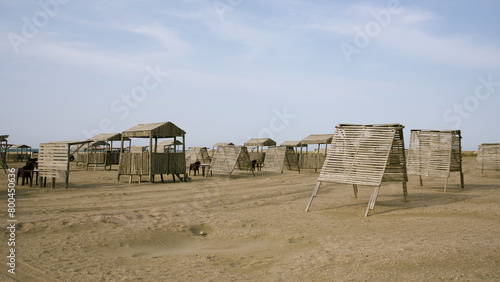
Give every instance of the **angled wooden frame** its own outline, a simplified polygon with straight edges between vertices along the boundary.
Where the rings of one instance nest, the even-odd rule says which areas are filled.
[[[357,198],[358,185],[375,186],[375,190],[371,195],[365,214],[366,217],[370,210],[374,208],[380,187],[382,182],[401,182],[403,187],[403,194],[406,201],[407,195],[407,182],[406,163],[404,149],[403,126],[399,124],[363,125],[340,124],[336,129],[324,163],[306,210],[307,212],[318,192],[322,182],[342,183],[353,185],[354,194]]]

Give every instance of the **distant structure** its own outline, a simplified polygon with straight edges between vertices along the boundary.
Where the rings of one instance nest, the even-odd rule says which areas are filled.
[[[302,144],[302,142],[300,141],[285,141],[279,145],[282,147],[290,147],[294,149],[295,153],[297,153],[297,154],[301,152],[303,148],[306,148],[307,150],[308,145],[306,144]],[[300,147],[300,151],[299,149]]]
[[[42,143],[39,145],[38,162],[38,168],[40,180],[40,187],[46,186],[46,181],[47,177],[51,178],[52,180],[51,188],[54,189],[56,179],[64,179],[65,183],[65,188],[68,188],[70,167],[70,162],[72,155],[71,146],[77,146],[77,150],[83,146],[88,145],[91,141],[86,140],[84,141],[60,141],[56,142]]]
[[[461,134],[460,130],[425,130],[415,129],[411,131],[411,137],[408,152],[408,174],[419,175],[420,185],[423,186],[422,176],[428,176],[441,177],[445,178],[444,192],[446,192],[449,177],[451,172],[459,172],[460,176],[461,188],[464,189],[464,181],[462,169],[461,142]]]
[[[98,165],[102,165],[105,171],[109,165],[109,169],[110,171],[113,165],[119,165],[119,158],[121,150],[120,147],[113,147],[113,141],[116,144],[121,141],[121,133],[101,133],[87,140],[91,141],[90,148],[88,152],[79,152],[77,156],[77,162],[87,162],[87,168],[93,165],[95,170]],[[124,141],[128,141],[129,147],[131,142],[130,138],[124,138]]]
[[[139,183],[143,175],[147,176],[150,182],[154,182],[154,176],[159,174],[163,183],[163,174],[171,174],[175,182],[175,175],[182,181],[188,181],[189,179],[186,174],[185,153],[185,136],[186,132],[171,122],[159,122],[161,123],[140,124],[122,132],[121,145],[121,151],[124,151],[124,142],[125,138],[149,138],[149,147],[147,152],[124,152],[120,156],[118,175],[118,182],[121,175],[128,175],[130,184],[134,175],[139,176]],[[174,150],[166,152],[158,152],[158,139],[172,138],[175,143],[178,138],[182,138],[182,151],[177,151],[173,146]],[[180,176],[182,173],[183,177]]]
[[[312,134],[300,141],[301,146],[300,157],[299,159],[301,168],[314,169],[316,173],[317,171],[321,167],[325,160],[328,146],[332,142],[333,134]],[[318,145],[317,154],[308,154],[308,145]],[[321,145],[325,144],[324,153],[321,153]],[[305,154],[302,150],[303,147],[307,148]]]
[[[401,182],[403,187],[403,194],[406,201],[407,194],[407,177],[405,156],[404,152],[403,125],[397,124],[363,125],[343,124],[339,124],[333,136],[331,145],[316,184],[312,195],[306,210],[308,211],[319,190],[321,183],[326,182],[349,184],[353,185],[354,194],[357,198],[358,185],[376,186],[370,198],[365,214],[367,217],[369,210],[374,208],[378,193],[382,182]]]
[[[256,166],[256,168],[260,170],[264,162],[265,157],[266,153],[265,151],[265,147],[272,147],[276,146],[276,142],[270,138],[251,138],[251,139],[243,143],[245,147],[246,145],[247,149],[250,149],[249,155],[250,159]]]
[[[7,141],[9,135],[0,135],[0,163],[3,169],[5,174],[7,174],[8,165],[7,164],[7,152],[10,146]]]
[[[226,145],[228,146],[219,146],[216,151],[211,161],[209,169],[205,175],[205,177],[208,177],[208,171],[214,172],[212,171],[227,173],[229,178],[236,167],[240,170],[250,170],[255,177],[254,172],[248,153],[248,152],[246,147],[242,146]]]
[[[177,140],[169,139],[171,140],[166,140],[159,143],[158,144],[157,148],[157,152],[177,152],[182,150],[183,142],[180,141],[176,139]]]
[[[299,168],[297,155],[294,150],[292,146],[281,146],[279,147],[271,147],[267,149],[264,162],[264,170],[269,172],[273,171],[277,171],[283,173],[285,165],[287,169],[297,171],[300,173],[300,168]]]
[[[10,153],[6,154],[11,156],[6,158],[15,161],[26,161],[31,158],[32,152],[32,147],[24,144],[19,144],[17,145],[11,145],[9,149],[9,151],[15,150],[15,154]]]
[[[475,174],[477,173],[477,169],[481,171],[481,176],[484,176],[484,170],[496,171],[500,171],[500,143],[484,143],[480,145],[479,144],[478,148],[475,167]]]
[[[200,162],[202,164],[210,164],[211,159],[210,158],[207,147],[189,147],[186,153],[186,164],[188,165],[196,162]]]

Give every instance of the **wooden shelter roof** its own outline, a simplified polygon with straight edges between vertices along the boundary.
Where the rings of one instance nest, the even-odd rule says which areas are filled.
[[[120,141],[121,139],[121,133],[102,133],[88,139],[94,142],[103,141]],[[129,138],[124,138],[124,140],[129,140]]]
[[[122,136],[125,137],[148,138],[151,136],[158,138],[171,138],[181,136],[187,133],[186,132],[171,122],[158,122],[160,123],[140,124],[122,132]]]
[[[89,143],[93,142],[89,140],[86,140],[82,141],[60,141],[46,142],[41,144],[68,144],[70,146],[75,145],[77,145]]]
[[[7,138],[10,136],[8,135],[0,135],[0,141],[7,141]]]
[[[279,145],[281,146],[285,146],[300,147],[304,147],[308,146],[306,144],[302,144],[302,142],[300,141],[284,141],[284,142]]]
[[[17,149],[20,148],[18,149],[25,148],[30,148],[32,147],[24,144],[20,144],[22,145],[13,145],[9,148],[13,149]]]
[[[244,141],[244,146],[276,146],[276,142],[270,138],[253,138],[249,140],[245,142]]]
[[[335,134],[312,134],[308,136],[301,141],[301,144],[305,145],[306,144],[330,144],[334,135]]]

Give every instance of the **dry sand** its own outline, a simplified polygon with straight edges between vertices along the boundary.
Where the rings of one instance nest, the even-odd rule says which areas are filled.
[[[411,176],[408,185],[408,202],[403,201],[401,184],[383,184],[375,208],[367,218],[363,217],[372,187],[360,187],[358,199],[353,197],[352,189],[346,185],[324,184],[308,213],[304,212],[318,176],[311,171],[276,173],[257,172],[255,178],[248,172],[236,172],[231,178],[215,173],[213,177],[204,178],[197,176],[190,182],[162,183],[128,183],[125,178],[118,184],[115,171],[85,171],[80,168],[70,173],[70,189],[64,189],[59,181],[55,189],[18,187],[16,197],[18,221],[16,275],[7,275],[6,263],[0,276],[2,281],[99,281],[104,280],[137,281],[236,281],[292,281],[349,280],[366,281],[479,280],[500,281],[500,173],[490,172],[487,177],[473,176],[475,157],[464,157],[466,189],[460,190],[458,173],[452,173],[447,193],[443,193],[444,179],[424,179],[424,187],[418,187],[418,177]],[[3,231],[2,258],[6,262],[8,232]],[[0,172],[0,182],[6,191],[6,176]],[[6,210],[7,197],[5,190],[0,198]],[[1,214],[6,223],[6,211]]]

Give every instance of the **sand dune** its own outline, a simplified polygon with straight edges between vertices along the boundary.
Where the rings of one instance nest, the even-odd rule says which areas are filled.
[[[55,189],[18,187],[16,196],[18,224],[16,275],[7,275],[6,268],[0,275],[0,279],[6,281],[90,281],[109,280],[184,281],[188,280],[217,281],[245,280],[260,281],[374,280],[413,281],[446,279],[499,281],[500,277],[500,240],[498,233],[500,221],[500,173],[491,173],[481,178],[473,175],[474,157],[464,157],[466,190],[460,190],[458,174],[452,173],[447,192],[443,193],[444,179],[424,179],[424,187],[419,187],[417,177],[410,176],[408,201],[404,203],[401,184],[383,184],[377,203],[369,217],[363,217],[372,187],[360,187],[357,199],[353,197],[351,187],[344,185],[324,184],[308,213],[304,212],[318,175],[311,171],[276,173],[257,172],[255,179],[249,172],[236,172],[230,179],[220,173],[207,178],[197,176],[189,183],[131,183],[116,181],[116,171],[85,171],[78,167],[70,175],[70,188],[65,190],[59,181]],[[6,188],[6,178],[2,172],[0,180]],[[4,231],[2,239],[6,242],[8,233]],[[4,192],[0,198],[6,204],[6,196]]]

